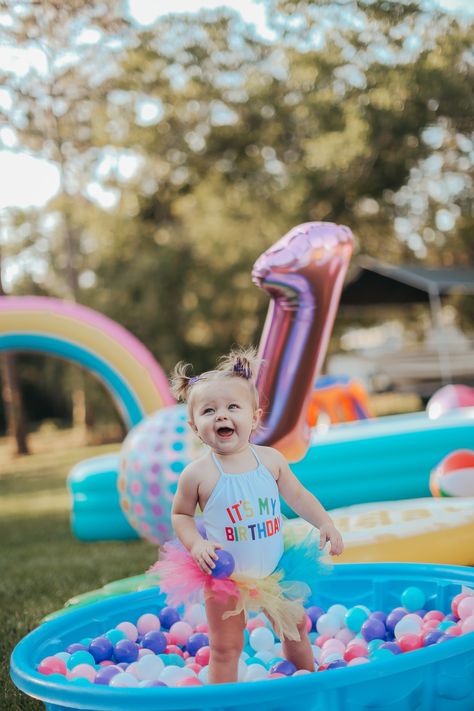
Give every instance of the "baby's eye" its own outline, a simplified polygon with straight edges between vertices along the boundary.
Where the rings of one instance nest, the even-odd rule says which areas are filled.
[[[213,412],[214,411],[213,408],[212,408],[208,407],[210,408],[205,408],[205,411],[204,409],[203,414],[209,414]]]
[[[238,409],[239,407],[239,405],[235,403],[231,403],[229,406],[229,409]]]

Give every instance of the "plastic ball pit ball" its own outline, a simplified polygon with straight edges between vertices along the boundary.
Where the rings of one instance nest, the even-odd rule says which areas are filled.
[[[213,562],[215,562],[215,567],[210,574],[217,579],[221,579],[229,577],[233,573],[235,566],[235,562],[233,557],[228,551],[216,549],[217,559]]]
[[[195,605],[192,625],[185,609],[159,608],[164,598],[153,589],[99,602],[42,625],[19,644],[12,655],[12,677],[19,687],[38,698],[47,698],[48,710],[80,709],[84,711],[157,711],[190,710],[198,708],[208,711],[222,705],[232,711],[286,711],[291,703],[328,711],[339,709],[393,709],[393,701],[405,711],[423,711],[424,680],[429,679],[429,711],[449,711],[451,699],[457,711],[468,711],[474,709],[474,680],[470,670],[474,651],[473,598],[467,588],[474,588],[474,570],[461,568],[432,566],[380,565],[338,566],[329,583],[322,579],[319,597],[307,608],[308,618],[329,616],[333,632],[310,632],[316,664],[315,672],[300,671],[282,657],[281,646],[261,614],[249,619],[245,650],[239,663],[239,686],[231,694],[208,684],[209,645],[207,635],[197,629],[202,625],[204,605]],[[415,613],[399,605],[414,581],[425,596],[424,609],[418,608]],[[111,657],[97,663],[90,651],[97,651],[100,657],[117,629],[128,635],[113,644]],[[152,637],[162,636],[167,643],[165,651],[155,652],[144,645]],[[345,624],[357,607],[358,623],[367,615],[358,633]],[[338,594],[347,604],[334,603]],[[403,635],[394,636],[401,622]],[[147,619],[155,628],[147,632]],[[173,629],[179,631],[173,644]],[[158,619],[163,629],[156,629]]]

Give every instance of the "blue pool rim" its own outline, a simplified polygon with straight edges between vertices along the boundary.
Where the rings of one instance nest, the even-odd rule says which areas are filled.
[[[83,625],[85,621],[106,620],[109,614],[120,614],[120,619],[144,613],[147,605],[163,605],[164,598],[157,588],[119,596],[87,605],[44,624],[34,630],[21,640],[12,653],[10,671],[13,682],[23,692],[44,702],[66,708],[99,711],[127,711],[131,708],[138,708],[142,711],[170,710],[201,708],[232,707],[234,698],[239,707],[262,703],[262,709],[281,702],[283,696],[294,699],[309,692],[316,693],[385,678],[431,665],[474,650],[474,632],[425,648],[373,663],[292,678],[245,683],[185,688],[113,688],[92,685],[87,687],[52,681],[35,671],[35,666],[45,654],[39,654],[39,648],[47,643],[61,642],[61,633]],[[370,563],[366,564],[342,564],[334,567],[334,572],[340,582],[346,580],[348,585],[354,576],[372,581],[375,593],[382,594],[383,586],[403,579],[405,585],[437,584],[439,591],[449,585],[474,587],[474,567],[402,563]]]

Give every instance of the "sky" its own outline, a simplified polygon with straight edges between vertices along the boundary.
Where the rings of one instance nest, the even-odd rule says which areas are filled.
[[[58,174],[54,165],[20,151],[16,144],[14,132],[4,126],[1,134],[2,142],[5,147],[0,153],[0,174],[9,178],[3,181],[0,193],[0,215],[3,210],[12,207],[26,208],[34,206],[40,207],[55,194],[59,186]],[[173,0],[172,8],[173,13],[194,12],[204,8],[228,7],[240,12],[244,20],[255,25],[257,32],[265,37],[271,37],[271,33],[266,25],[263,5],[253,0],[197,0]],[[169,13],[170,4],[161,0],[126,0],[127,11],[130,17],[139,24],[145,26],[153,23],[158,17]],[[444,9],[455,11],[462,10],[474,15],[474,0],[432,0],[434,4],[441,5]],[[3,66],[10,60],[0,48],[0,59]],[[0,106],[5,99],[0,91]]]

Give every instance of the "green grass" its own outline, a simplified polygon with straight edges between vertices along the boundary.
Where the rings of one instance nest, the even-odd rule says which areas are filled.
[[[1,619],[0,652],[1,658],[0,709],[7,711],[38,711],[44,708],[43,704],[26,696],[15,688],[9,677],[9,657],[16,643],[37,625],[45,615],[62,607],[67,600],[75,595],[98,588],[113,580],[143,573],[156,558],[156,547],[146,542],[137,541],[82,543],[73,537],[69,523],[69,499],[66,489],[67,474],[73,465],[83,459],[117,449],[117,445],[98,447],[76,447],[63,435],[54,444],[56,450],[40,452],[31,456],[15,459],[8,455],[8,443],[0,441],[0,611]]]

